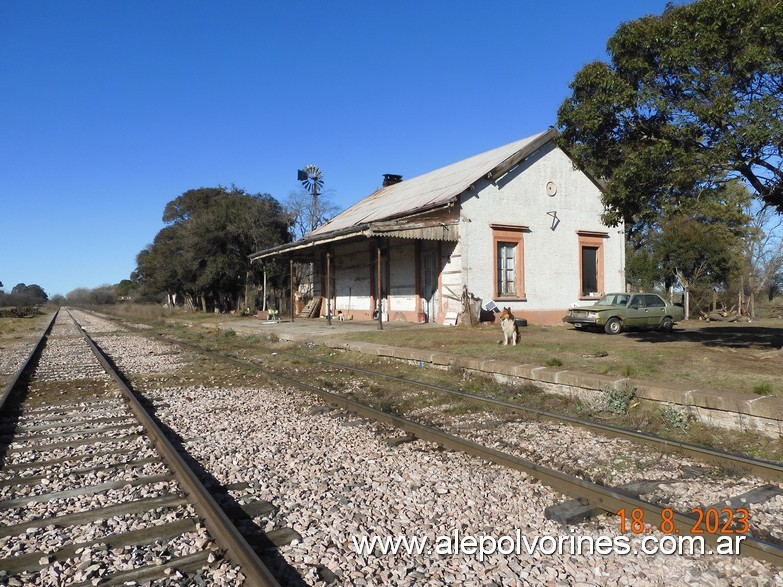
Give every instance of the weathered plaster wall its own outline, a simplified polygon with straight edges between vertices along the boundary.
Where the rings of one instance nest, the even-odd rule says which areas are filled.
[[[516,313],[535,322],[537,316],[559,319],[571,303],[580,302],[580,252],[578,231],[607,232],[609,237],[603,239],[603,292],[622,291],[624,287],[624,241],[622,227],[609,228],[601,223],[600,217],[603,212],[600,190],[582,173],[574,168],[571,161],[564,152],[550,144],[494,182],[483,179],[463,196],[460,230],[461,240],[461,270],[469,291],[486,302],[494,298],[496,276],[492,224],[526,226],[529,230],[523,233],[525,300],[503,300],[502,305],[511,307]],[[555,196],[547,195],[547,182],[554,182],[557,189]],[[552,229],[553,217],[547,212],[556,212],[559,223]]]

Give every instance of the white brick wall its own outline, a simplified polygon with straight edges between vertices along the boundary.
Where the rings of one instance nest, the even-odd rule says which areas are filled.
[[[600,218],[603,208],[599,189],[582,173],[574,168],[570,159],[551,143],[494,183],[484,179],[463,196],[460,228],[462,272],[469,291],[486,302],[493,298],[496,277],[491,224],[518,225],[530,227],[524,234],[524,278],[527,301],[502,302],[525,315],[524,311],[565,311],[571,303],[579,301],[580,279],[579,268],[580,256],[578,231],[608,232],[608,238],[603,239],[604,257],[604,291],[621,291],[624,287],[624,240],[622,227],[610,228],[602,224]],[[557,193],[553,196],[547,195],[546,186],[549,181],[556,183]],[[553,231],[550,211],[556,211],[559,224]],[[452,271],[456,266],[453,259],[444,271]]]
[[[416,292],[417,277],[416,272],[416,250],[415,241],[393,239],[390,244],[389,252],[390,266],[390,314],[393,320],[394,312],[418,312]]]

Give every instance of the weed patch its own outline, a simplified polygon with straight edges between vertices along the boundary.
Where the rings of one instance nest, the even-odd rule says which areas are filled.
[[[608,411],[614,414],[625,414],[628,412],[631,402],[636,395],[636,388],[628,385],[620,387],[609,387],[604,390],[604,408]]]
[[[670,430],[685,430],[688,426],[688,418],[680,409],[673,405],[669,404],[664,404],[659,407],[659,416],[664,427]]]
[[[765,383],[756,384],[753,388],[753,393],[757,395],[764,396],[770,395],[773,391],[771,385],[765,382]]]

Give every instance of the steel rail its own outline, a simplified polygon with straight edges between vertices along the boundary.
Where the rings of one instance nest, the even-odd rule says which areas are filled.
[[[615,515],[623,508],[627,511],[640,509],[647,523],[658,526],[655,521],[664,521],[664,510],[671,511],[672,533],[678,536],[702,537],[706,546],[717,548],[720,539],[728,535],[693,532],[698,523],[695,517],[626,495],[618,490],[596,484],[538,464],[523,458],[514,456],[380,410],[273,371],[252,361],[222,354],[201,348],[201,352],[240,365],[249,366],[285,383],[296,386],[314,393],[325,400],[357,415],[388,424],[420,439],[438,444],[444,447],[478,457],[493,463],[525,473],[561,493]],[[783,567],[783,548],[751,536],[742,535],[742,554]]]
[[[611,437],[643,444],[647,446],[654,445],[656,449],[666,452],[681,454],[707,463],[751,473],[765,480],[779,483],[783,482],[783,464],[754,458],[684,442],[660,437],[652,434],[634,431],[606,424],[590,421],[526,406],[516,403],[452,389],[442,386],[323,359],[318,359],[279,349],[279,354],[285,354],[319,363],[376,377],[380,377],[437,391],[472,401],[480,402],[522,412],[531,416],[537,421],[570,424]],[[205,351],[204,347],[176,340],[172,340],[177,344],[188,346],[194,350]],[[160,336],[171,341],[168,337]]]
[[[517,457],[377,409],[276,372],[254,361],[224,354],[182,341],[161,337],[172,342],[235,364],[254,368],[281,381],[312,392],[324,399],[350,412],[388,424],[419,438],[458,451],[525,473],[569,497],[581,500],[614,515],[624,508],[628,511],[639,508],[648,524],[656,520],[663,520],[664,510],[672,510],[624,494],[614,489],[596,484],[538,464],[523,458]],[[783,548],[751,536],[744,536],[742,544],[743,554],[783,567]],[[680,512],[672,512],[673,533],[679,536],[701,537],[708,546],[717,547],[719,539],[727,535],[693,532],[697,518]],[[489,400],[513,409],[530,412],[557,421],[565,420],[561,416],[511,403],[454,391],[422,382],[423,386],[445,391],[483,402]],[[419,383],[406,379],[352,367],[345,368],[396,379],[409,383]],[[694,449],[698,452],[712,450],[683,443],[673,443],[675,449],[680,445]],[[631,432],[609,426],[595,424],[622,435]],[[590,426],[594,424],[565,416],[579,425]],[[733,461],[736,455],[713,451]],[[645,439],[649,435],[638,433],[636,440]],[[668,441],[650,435],[653,440]],[[338,364],[317,360],[326,364]],[[766,465],[766,461],[754,461]]]
[[[526,406],[517,403],[465,392],[430,383],[326,360],[314,358],[283,350],[278,350],[279,354],[284,354],[343,369],[413,385],[452,395],[466,400],[488,404],[525,413],[537,421],[564,423],[580,427],[606,436],[643,444],[647,446],[653,445],[659,451],[680,454],[729,469],[735,469],[754,474],[763,479],[774,482],[783,482],[783,465],[772,462],[665,438],[651,434],[629,430],[614,426],[590,421]],[[189,347],[195,350],[210,352],[200,346],[162,336],[166,340]]]
[[[130,389],[98,345],[91,338],[85,330],[81,328],[83,337],[106,372],[116,381],[131,409],[142,424],[159,452],[173,472],[176,478],[193,501],[197,511],[204,520],[205,525],[220,547],[225,549],[228,558],[240,566],[247,579],[247,585],[261,587],[280,587],[279,583],[200,481],[159,427],[153,418],[144,408],[134,392]],[[78,324],[75,318],[68,312],[69,316]]]
[[[783,465],[777,463],[725,452],[680,441],[667,439],[651,434],[629,430],[606,424],[590,421],[524,406],[520,404],[451,389],[438,385],[321,359],[309,359],[320,363],[373,376],[383,377],[400,382],[414,385],[453,395],[460,398],[489,404],[526,413],[539,421],[571,424],[612,437],[644,444],[646,446],[653,444],[658,449],[665,452],[674,452],[724,467],[740,469],[754,474],[766,480],[783,483]],[[285,351],[277,351],[301,358],[303,356]]]
[[[0,411],[4,410],[5,404],[13,390],[17,385],[23,374],[31,364],[35,356],[41,351],[57,317],[59,313],[59,309],[52,314],[46,327],[43,331],[35,346],[30,352],[19,369],[6,387],[0,399]]]

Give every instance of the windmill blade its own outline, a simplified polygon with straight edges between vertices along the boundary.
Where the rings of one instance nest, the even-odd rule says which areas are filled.
[[[320,171],[318,167],[312,164],[308,164],[304,169],[305,173],[306,173],[310,176],[319,175]]]
[[[297,178],[305,188],[315,196],[323,186],[323,175],[320,169],[316,166],[312,164],[307,164],[302,170],[298,170]]]

